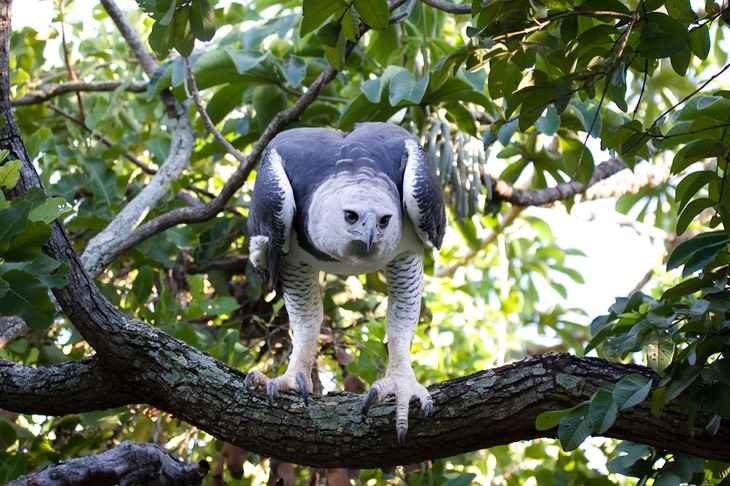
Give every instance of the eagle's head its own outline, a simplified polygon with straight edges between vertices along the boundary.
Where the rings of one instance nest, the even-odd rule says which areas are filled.
[[[389,179],[377,176],[370,171],[359,170],[355,172],[342,172],[331,178],[321,185],[314,194],[307,218],[307,229],[311,242],[322,252],[341,262],[357,264],[367,264],[383,261],[392,254],[400,241],[402,224],[402,217],[397,188]]]

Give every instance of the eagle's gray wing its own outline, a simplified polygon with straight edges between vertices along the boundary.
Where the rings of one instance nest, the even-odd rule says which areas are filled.
[[[444,235],[446,223],[444,197],[436,173],[428,155],[422,147],[412,138],[405,138],[405,147],[407,154],[406,164],[403,176],[403,205],[406,212],[413,223],[417,234],[427,247],[440,248]]]
[[[250,207],[248,219],[248,226],[250,241],[250,260],[256,270],[263,273],[266,269],[273,287],[277,288],[281,258],[289,252],[291,231],[296,209],[292,188],[284,168],[284,162],[274,147],[266,152],[258,170]]]

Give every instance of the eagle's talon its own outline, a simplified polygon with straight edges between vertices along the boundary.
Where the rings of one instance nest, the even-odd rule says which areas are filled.
[[[378,397],[378,393],[376,388],[372,386],[366,395],[362,405],[362,414],[365,415],[369,410],[371,406],[377,402]]]
[[[428,401],[425,406],[424,409],[424,418],[429,418],[433,412],[433,405],[432,401]]]
[[[404,446],[405,444],[406,435],[407,429],[406,427],[401,426],[397,428],[397,435],[400,446]]]
[[[300,392],[303,398],[305,406],[309,406],[308,399],[308,386],[307,382],[306,377],[303,371],[298,371],[296,374],[296,380],[300,388]]]
[[[267,385],[267,401],[269,408],[272,408],[274,403],[274,397],[276,396],[277,388],[276,384],[274,380],[270,380]]]

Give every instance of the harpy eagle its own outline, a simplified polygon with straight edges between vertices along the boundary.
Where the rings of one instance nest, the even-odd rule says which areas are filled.
[[[408,409],[411,398],[418,397],[426,418],[432,411],[432,399],[425,387],[417,382],[411,365],[410,346],[420,315],[423,280],[423,257],[425,248],[440,248],[446,225],[444,201],[439,182],[427,154],[410,133],[400,127],[386,123],[362,123],[349,134],[326,128],[296,128],[281,133],[272,140],[258,170],[249,211],[250,260],[257,271],[264,273],[283,295],[291,323],[293,348],[287,372],[272,380],[256,370],[248,374],[245,385],[266,386],[269,405],[278,391],[293,390],[302,393],[305,404],[312,389],[311,371],[317,355],[317,342],[323,311],[319,282],[320,271],[343,275],[357,275],[382,270],[386,277],[388,296],[386,323],[389,363],[385,376],[374,383],[365,397],[362,408],[363,413],[390,394],[396,396],[396,428],[399,441],[404,442],[408,424]]]

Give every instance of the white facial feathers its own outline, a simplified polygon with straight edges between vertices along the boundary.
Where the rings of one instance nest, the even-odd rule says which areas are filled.
[[[399,244],[401,233],[401,212],[397,189],[391,181],[375,174],[372,170],[362,168],[355,172],[340,172],[328,179],[318,187],[313,195],[307,216],[306,228],[310,239],[316,248],[338,261],[357,263],[375,263],[387,259]]]

